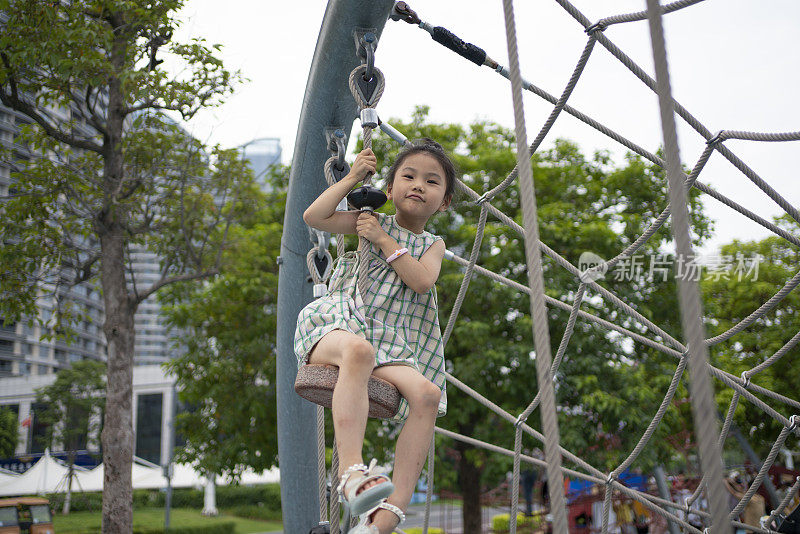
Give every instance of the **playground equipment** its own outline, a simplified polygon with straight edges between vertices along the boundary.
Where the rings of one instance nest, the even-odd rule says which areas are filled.
[[[687,367],[690,375],[689,388],[703,481],[685,505],[692,505],[705,489],[710,511],[695,511],[715,533],[731,532],[732,526],[762,533],[776,532],[787,506],[800,488],[799,478],[760,528],[735,520],[764,481],[767,472],[790,435],[800,436],[800,415],[787,418],[755,394],[798,410],[800,403],[753,383],[752,378],[792,350],[800,340],[799,331],[780,349],[738,377],[708,363],[708,347],[731,338],[769,312],[800,283],[800,271],[749,316],[723,334],[705,339],[698,282],[685,278],[677,280],[684,340],[671,336],[597,282],[596,276],[634,254],[671,216],[677,257],[693,257],[685,191],[692,186],[721,202],[798,247],[800,239],[697,180],[712,154],[722,155],[798,223],[800,212],[724,144],[729,139],[772,142],[800,140],[800,132],[764,133],[729,130],[713,133],[672,97],[661,19],[664,15],[696,4],[703,0],[681,0],[661,6],[657,0],[647,0],[647,10],[590,21],[568,0],[554,0],[587,31],[587,43],[570,79],[558,98],[522,78],[517,56],[516,31],[511,0],[503,0],[510,66],[504,67],[476,46],[463,41],[445,29],[425,22],[404,2],[331,0],[326,13],[312,67],[295,150],[282,244],[279,295],[278,370],[279,438],[285,530],[304,533],[318,522],[326,522],[322,410],[303,403],[291,390],[297,370],[291,340],[298,311],[312,296],[312,287],[305,282],[304,267],[309,269],[316,287],[325,286],[327,245],[320,235],[309,245],[301,214],[324,186],[318,179],[320,168],[343,165],[343,142],[332,133],[356,118],[356,105],[347,102],[347,73],[373,72],[375,51],[364,35],[372,32],[377,40],[388,17],[413,24],[429,33],[436,41],[478,65],[485,65],[511,81],[517,144],[517,166],[500,185],[481,194],[459,181],[460,191],[482,208],[474,243],[469,259],[448,252],[446,257],[465,268],[463,282],[442,339],[447,343],[474,272],[531,295],[531,301],[539,392],[520,415],[510,414],[460,381],[454,374],[447,374],[448,383],[469,395],[514,426],[515,446],[513,451],[437,428],[437,433],[514,457],[511,533],[515,532],[520,464],[521,460],[547,468],[554,533],[568,532],[561,480],[564,475],[604,485],[603,532],[608,532],[611,498],[617,491],[690,533],[703,533],[676,513],[685,506],[635,490],[620,483],[619,477],[636,459],[652,437],[669,406]],[[539,240],[530,160],[562,112],[569,114],[667,171],[670,203],[639,238],[613,258],[583,272]],[[567,349],[577,319],[591,321],[676,358],[676,368],[661,405],[633,450],[621,464],[606,474],[560,446],[552,382]],[[597,43],[601,45],[658,96],[665,157],[659,157],[567,103]],[[729,509],[722,478],[721,448],[728,435],[738,401],[746,400],[784,426],[752,483],[733,510]],[[489,213],[524,236],[531,284],[524,286],[475,264]],[[649,24],[656,77],[650,76],[604,34],[609,26],[647,20]],[[543,252],[576,277],[573,305],[545,296],[539,255]],[[579,310],[590,289],[651,332],[651,338]],[[681,168],[675,123],[675,113],[706,141],[706,147],[687,176]],[[553,104],[553,111],[531,144],[527,145],[522,98],[523,88]],[[524,228],[493,206],[491,201],[518,180],[524,216]],[[556,355],[551,359],[545,308],[548,304],[571,312]],[[720,432],[710,379],[711,375],[734,392]],[[403,134],[382,123],[374,112],[361,113],[365,144],[376,126],[403,144]],[[520,453],[523,432],[544,443],[544,461]],[[525,423],[537,406],[541,409],[542,434]],[[338,509],[332,501],[330,510],[331,532],[338,532]],[[317,451],[309,438],[317,420]],[[307,489],[316,485],[319,490],[316,504]],[[361,110],[374,108],[374,104],[358,102]],[[313,477],[315,451],[319,476]],[[562,458],[576,468],[562,467]],[[427,473],[432,477],[432,452]]]

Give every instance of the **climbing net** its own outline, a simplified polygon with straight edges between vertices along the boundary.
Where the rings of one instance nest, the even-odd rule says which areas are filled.
[[[785,511],[800,489],[799,477],[762,526],[745,525],[736,520],[763,482],[790,433],[800,437],[800,416],[785,417],[756,394],[798,410],[800,402],[753,383],[750,379],[789,353],[800,340],[800,331],[764,361],[736,376],[708,363],[708,347],[727,341],[773,310],[800,282],[800,270],[781,289],[735,326],[715,337],[704,338],[698,284],[692,280],[677,280],[685,343],[670,335],[598,282],[598,275],[629,258],[648,241],[671,215],[677,257],[692,258],[686,195],[692,187],[724,204],[797,247],[800,239],[700,181],[698,177],[714,151],[729,161],[792,218],[800,223],[800,212],[723,143],[731,139],[774,142],[800,140],[800,132],[771,133],[725,130],[713,133],[671,96],[661,16],[697,4],[703,0],[680,0],[660,6],[658,0],[648,0],[646,11],[612,16],[593,22],[567,0],[554,0],[586,30],[587,43],[563,92],[557,97],[521,77],[518,60],[512,0],[503,0],[510,66],[500,65],[476,45],[466,43],[446,29],[423,21],[404,1],[396,4],[391,17],[417,26],[430,34],[434,40],[480,66],[486,66],[510,80],[515,116],[518,164],[501,183],[489,191],[477,192],[459,179],[458,189],[481,208],[476,233],[468,259],[448,251],[446,257],[464,267],[464,276],[442,338],[447,344],[473,276],[478,274],[530,295],[539,391],[521,414],[511,414],[447,372],[447,381],[514,426],[515,439],[514,451],[436,427],[437,434],[513,457],[511,532],[516,533],[520,463],[524,461],[547,468],[554,533],[568,532],[562,479],[563,474],[604,486],[602,533],[608,532],[612,495],[616,492],[638,502],[686,532],[705,533],[685,520],[692,506],[705,490],[709,510],[691,509],[713,532],[728,532],[731,525],[762,533],[776,532]],[[669,203],[642,234],[612,259],[583,271],[539,240],[530,160],[560,115],[565,112],[665,170],[669,181]],[[578,319],[599,325],[675,358],[676,367],[664,398],[635,447],[615,469],[604,473],[560,445],[553,384]],[[567,103],[598,42],[659,97],[665,156],[661,158]],[[673,400],[687,366],[691,375],[689,386],[703,479],[689,499],[681,504],[624,486],[618,477],[631,466],[649,442]],[[749,402],[783,427],[747,490],[731,511],[723,488],[721,451],[730,430],[735,410],[741,400]],[[490,214],[524,237],[531,284],[527,287],[476,264]],[[610,26],[648,20],[656,69],[655,78],[643,70],[604,33]],[[544,294],[541,264],[541,252],[575,277],[576,288],[572,305]],[[674,115],[678,114],[707,144],[687,176],[681,169]],[[579,309],[591,290],[652,333],[649,337]],[[532,143],[527,145],[521,90],[530,91],[554,106]],[[400,143],[408,144],[404,136],[364,109],[374,109],[383,90],[382,74],[376,99],[360,99],[351,74],[351,88],[361,110],[365,146],[369,146],[372,129],[378,127]],[[491,201],[515,182],[519,182],[524,219],[524,228],[493,205]],[[555,355],[551,357],[545,309],[549,305],[569,312],[569,318]],[[732,398],[720,430],[709,374],[732,390]],[[318,273],[313,260],[327,255],[327,242],[318,234],[308,258],[309,269],[318,287],[329,275],[330,260],[321,263],[329,267]],[[527,434],[544,443],[544,461],[521,453],[522,434]],[[324,166],[329,183],[343,170],[343,144],[336,150],[332,141],[331,148],[337,155]],[[428,465],[428,497],[423,532],[428,529],[433,473],[433,446]],[[525,423],[537,406],[541,409],[542,433]],[[367,46],[366,62],[353,73],[374,68],[374,50]],[[331,532],[338,532],[338,511],[331,503]],[[322,436],[322,408],[318,412],[318,427]],[[320,476],[320,503],[324,502],[323,480]],[[574,465],[575,469],[562,467],[562,458]],[[324,459],[320,461],[320,472],[324,472]],[[343,240],[337,239],[341,255]]]

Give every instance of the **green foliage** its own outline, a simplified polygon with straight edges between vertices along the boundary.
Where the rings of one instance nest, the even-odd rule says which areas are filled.
[[[20,438],[19,435],[19,424],[17,414],[9,408],[0,408],[0,458],[7,458],[13,456]]]
[[[420,527],[412,527],[410,528],[405,528],[404,531],[407,534],[423,534],[423,529]],[[429,527],[427,532],[430,534],[445,534],[445,531],[442,529],[434,527]]]
[[[239,517],[251,517],[257,519],[274,519],[276,514],[280,516],[281,509],[280,484],[266,484],[253,486],[240,486],[236,485],[220,486],[216,487],[216,501],[219,508],[227,510],[240,507],[244,510],[257,508],[263,512],[263,517],[244,515]],[[172,507],[179,508],[202,509],[204,505],[204,491],[191,488],[174,488],[172,496]],[[165,506],[165,494],[164,490],[142,489],[133,491],[133,504],[134,510],[142,510]],[[73,492],[71,506],[72,512],[93,511],[100,511],[102,507],[102,492]],[[54,493],[47,496],[53,509],[60,509],[63,505],[64,493]],[[232,512],[231,515],[240,515]]]
[[[49,447],[54,439],[58,440],[67,452],[86,447],[81,441],[99,430],[100,420],[91,416],[102,414],[105,406],[105,367],[103,363],[91,360],[73,362],[72,367],[60,369],[53,383],[36,390],[36,402],[46,407],[42,410],[37,412],[36,417],[42,423],[46,424],[48,429],[46,439]]]
[[[0,159],[11,166],[12,193],[0,199],[4,223],[0,231],[0,314],[13,320],[36,318],[38,292],[45,281],[57,288],[97,281],[101,260],[102,236],[112,232],[125,234],[124,246],[146,245],[163,259],[162,272],[166,279],[190,272],[199,273],[215,264],[217,246],[224,240],[226,215],[235,210],[241,183],[248,177],[234,151],[203,147],[163,113],[179,114],[186,120],[202,108],[219,104],[241,78],[239,74],[225,70],[219,58],[219,47],[197,39],[182,44],[171,40],[178,23],[174,16],[184,2],[171,0],[154,3],[139,1],[40,3],[23,0],[1,0],[0,9],[5,15],[0,43],[0,102],[25,116],[13,150],[5,149]],[[82,319],[81,312],[60,299],[50,332],[67,337],[73,324]],[[133,298],[144,298],[149,288],[136,287]],[[170,68],[181,70],[176,74],[164,68],[163,56],[170,55]],[[215,206],[214,197],[228,199],[228,206]],[[52,109],[69,109],[71,113],[52,113]]]
[[[795,275],[800,264],[800,249],[780,237],[772,236],[761,240],[745,242],[737,240],[721,247],[721,257],[729,269],[706,272],[701,285],[703,292],[706,315],[711,318],[706,325],[708,338],[719,335],[735,326],[771,298]],[[740,333],[710,348],[712,363],[738,377],[744,371],[751,369],[773,355],[800,330],[800,293],[795,289],[787,294],[775,307]],[[782,425],[748,401],[742,399],[738,404],[734,419],[760,457],[765,457],[782,429]],[[752,383],[793,399],[797,399],[798,383],[797,364],[800,348],[796,344],[784,356],[762,371],[752,376]],[[733,394],[732,390],[717,383],[719,408],[722,413],[726,413]],[[777,224],[792,235],[800,235],[800,225],[785,215],[775,220]],[[796,409],[776,401],[769,400],[768,404],[787,418],[796,413]],[[752,258],[756,258],[757,270],[750,270]]]
[[[193,463],[203,472],[239,476],[247,466],[259,471],[270,467],[277,462],[277,443],[274,376],[275,368],[278,268],[276,259],[279,254],[288,169],[277,169],[270,177],[272,190],[269,194],[252,191],[253,212],[229,231],[229,244],[222,255],[223,273],[208,281],[178,284],[166,289],[160,296],[164,314],[170,324],[187,334],[180,339],[182,355],[170,361],[166,368],[177,378],[180,398],[191,408],[178,416],[178,430],[186,440],[186,444],[178,453],[179,461]]]
[[[540,526],[541,528],[543,522],[541,517],[537,515],[529,517],[521,513],[517,514],[517,532],[523,533],[534,533]],[[491,524],[492,525],[491,529],[493,533],[505,533],[510,531],[510,514],[500,514],[492,517]]]

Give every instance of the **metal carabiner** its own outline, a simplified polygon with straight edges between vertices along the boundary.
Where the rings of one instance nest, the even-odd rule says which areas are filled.
[[[329,233],[316,229],[317,228],[312,228],[313,233],[316,234],[317,256],[319,259],[323,259],[325,256],[325,254],[329,247],[331,238]]]
[[[372,32],[366,32],[362,38],[362,44],[366,52],[366,69],[364,75],[364,80],[368,81],[372,80],[373,76],[375,49],[375,43],[378,37]]]
[[[346,148],[344,138],[345,140],[345,132],[341,129],[336,129],[333,135],[333,139],[335,143],[336,147],[336,155],[337,159],[336,166],[337,170],[341,171],[344,169]]]

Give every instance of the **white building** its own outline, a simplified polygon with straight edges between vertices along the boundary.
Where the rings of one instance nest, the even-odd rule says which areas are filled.
[[[163,465],[167,462],[169,451],[169,428],[174,395],[173,382],[164,372],[160,365],[139,365],[133,369],[133,426],[135,434],[135,455],[156,464]],[[41,438],[46,430],[36,421],[35,390],[53,383],[55,374],[10,377],[0,378],[0,408],[9,408],[16,412],[20,427],[20,441],[16,448],[17,462],[0,462],[0,468],[16,470],[14,464],[30,462],[44,452],[45,446]],[[99,436],[91,436],[87,440],[89,452],[98,452]],[[52,450],[55,454],[60,451],[56,443]],[[26,427],[22,425],[30,416],[30,424]]]

